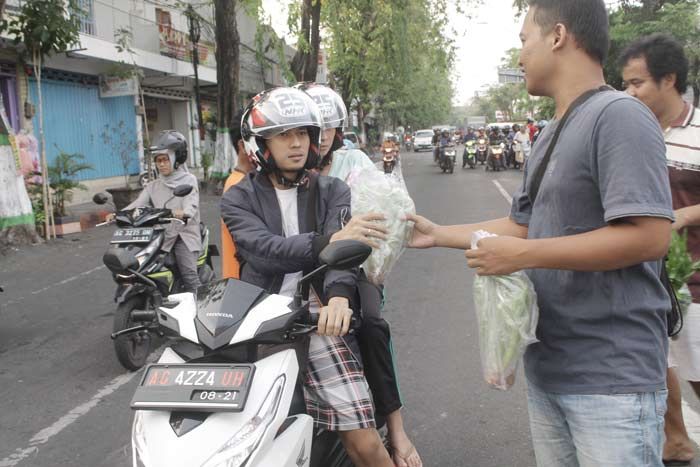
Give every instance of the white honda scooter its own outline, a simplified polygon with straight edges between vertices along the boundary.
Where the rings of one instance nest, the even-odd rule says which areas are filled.
[[[300,280],[295,298],[269,294],[256,286],[232,279],[214,282],[199,289],[197,297],[190,293],[171,295],[158,311],[145,311],[141,313],[157,313],[159,331],[185,340],[165,350],[158,362],[147,367],[132,399],[131,406],[135,411],[132,433],[133,467],[316,467],[339,467],[352,465],[336,434],[314,429],[312,418],[304,413],[304,400],[297,383],[301,365],[305,363],[309,335],[317,329],[309,320],[308,305],[302,305],[302,285],[327,269],[346,269],[359,266],[372,253],[370,248],[356,241],[338,241],[327,246],[319,257],[321,266]],[[261,344],[266,344],[267,356],[259,359]]]

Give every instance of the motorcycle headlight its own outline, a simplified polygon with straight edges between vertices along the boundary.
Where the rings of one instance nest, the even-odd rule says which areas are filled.
[[[238,430],[234,436],[230,439],[213,455],[204,463],[201,467],[239,467],[245,463],[251,454],[258,446],[267,429],[274,419],[281,401],[286,379],[284,375],[280,375],[276,380],[256,415]]]
[[[147,444],[144,431],[143,420],[141,411],[136,411],[132,428],[132,455],[133,465],[139,467],[148,467],[152,466],[148,452],[146,448]]]
[[[161,241],[161,237],[157,236],[154,240],[149,243],[147,247],[137,253],[135,256],[138,261],[140,267],[151,258],[154,253],[158,251]]]

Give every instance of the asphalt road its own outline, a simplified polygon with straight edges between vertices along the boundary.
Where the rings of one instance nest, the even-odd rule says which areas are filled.
[[[130,400],[140,373],[126,373],[116,361],[109,336],[112,324],[114,286],[101,261],[113,228],[99,228],[47,244],[14,250],[0,257],[0,282],[7,290],[0,298],[0,467],[23,466],[47,467],[62,466],[112,467],[130,465]],[[516,385],[507,393],[491,389],[482,381],[472,290],[473,273],[469,271],[461,251],[449,250],[406,251],[387,282],[386,316],[392,325],[405,407],[404,414],[407,426],[427,466],[502,466],[523,467],[535,465],[529,438],[523,376],[519,373]],[[419,212],[439,223],[460,223],[505,216],[510,208],[500,188],[512,193],[520,183],[521,172],[485,173],[482,167],[475,170],[457,168],[454,174],[441,174],[428,152],[402,155],[404,177]],[[211,196],[202,198],[202,218],[212,229],[212,239],[219,244],[217,199]]]

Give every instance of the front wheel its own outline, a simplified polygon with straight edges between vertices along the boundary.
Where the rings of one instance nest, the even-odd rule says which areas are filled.
[[[114,340],[114,346],[117,358],[121,365],[126,369],[134,372],[144,366],[151,349],[151,335],[146,330],[119,336]],[[131,316],[131,312],[136,309],[143,309],[146,301],[144,296],[136,296],[127,300],[117,307],[114,315],[113,332],[116,332],[142,324],[134,321]]]

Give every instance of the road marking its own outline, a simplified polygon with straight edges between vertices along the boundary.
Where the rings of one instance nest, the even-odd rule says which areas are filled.
[[[88,401],[76,407],[48,427],[43,429],[37,433],[30,439],[28,447],[16,449],[14,453],[0,461],[0,467],[13,467],[31,455],[38,453],[40,445],[44,444],[87,413],[101,402],[101,400],[112,394],[118,389],[129,382],[136,376],[142,373],[143,369],[135,372],[121,374],[115,378],[100,390]],[[155,350],[148,359],[148,364],[158,359],[166,345],[164,345]]]
[[[41,289],[31,292],[32,296],[46,291],[54,287],[67,284],[84,276],[86,276],[93,273],[106,267],[102,265],[89,270],[63,280],[47,286]]]
[[[512,198],[508,192],[506,190],[501,184],[500,182],[496,180],[492,180],[492,181],[502,195],[507,201],[510,204],[512,204]]]

